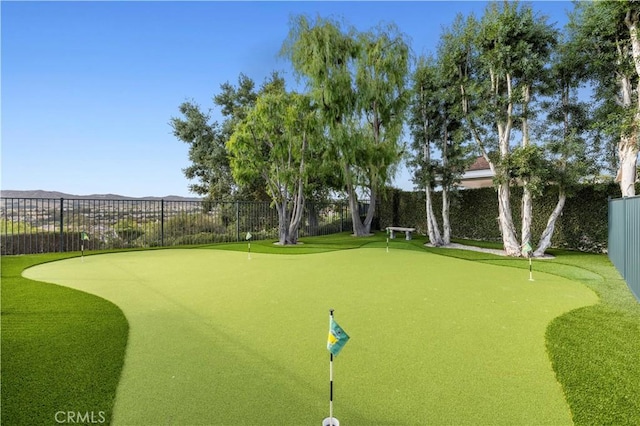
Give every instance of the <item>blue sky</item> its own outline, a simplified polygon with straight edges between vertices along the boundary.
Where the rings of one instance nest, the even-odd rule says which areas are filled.
[[[2,189],[23,190],[52,190],[81,195],[112,193],[137,197],[174,195],[191,196],[182,169],[188,166],[188,146],[171,135],[170,118],[179,115],[177,108],[184,100],[193,100],[205,109],[214,108],[212,99],[223,82],[235,83],[242,72],[260,84],[273,70],[281,71],[292,86],[296,83],[289,64],[277,54],[288,32],[290,16],[301,14],[339,17],[363,31],[383,22],[394,22],[409,36],[414,54],[419,55],[435,51],[442,28],[450,25],[457,13],[481,15],[486,2],[155,2],[21,2],[1,1],[1,121]],[[534,9],[561,28],[572,5],[569,1],[532,1]],[[412,190],[409,175],[404,169],[396,179],[395,186]]]

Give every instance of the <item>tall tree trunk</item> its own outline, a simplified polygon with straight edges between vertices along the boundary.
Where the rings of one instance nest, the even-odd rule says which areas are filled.
[[[450,216],[449,212],[450,210],[450,204],[449,191],[447,187],[443,187],[442,194],[442,209],[443,231],[443,236],[442,241],[444,245],[450,244],[451,235]]]
[[[620,90],[620,102],[624,108],[635,108],[635,113],[633,123],[630,127],[621,134],[617,149],[619,165],[615,181],[620,185],[621,192],[623,197],[634,196],[637,171],[638,139],[637,133],[640,128],[640,94],[635,93],[640,87],[636,85],[635,92],[632,83],[632,78],[624,73],[618,73],[618,79]],[[640,43],[638,39],[637,23],[638,15],[629,11],[625,19],[625,23],[629,30],[632,47],[632,56],[634,60],[636,75],[640,79]],[[618,46],[618,56],[622,57],[625,51]],[[634,95],[636,101],[634,106],[633,99]]]
[[[276,202],[276,210],[278,214],[278,233],[279,237],[278,244],[281,245],[286,245],[288,240],[289,220],[288,216],[287,211],[286,201]]]
[[[303,189],[303,181],[301,177],[299,180],[299,187],[297,191],[297,195],[293,203],[291,211],[291,217],[289,221],[288,234],[287,232],[286,244],[297,244],[299,228],[302,220],[304,204]]]
[[[442,188],[442,210],[443,232],[443,244],[446,245],[450,244],[450,238],[451,230],[449,214],[450,207],[449,190],[452,184],[449,177],[449,166],[448,162],[449,158],[449,143],[447,127],[447,120],[444,120],[443,127],[442,156],[443,171]]]
[[[301,159],[299,167],[297,187],[295,191],[295,194],[291,211],[291,218],[289,222],[289,226],[286,244],[297,244],[298,234],[299,228],[302,220],[304,207],[304,183],[305,161],[305,156],[307,145],[307,139],[305,134],[303,138],[301,150]]]
[[[359,215],[359,209],[357,197],[352,181],[351,171],[349,170],[347,165],[345,165],[346,189],[349,201],[349,205],[351,212],[352,223],[353,231],[353,235],[357,237],[366,236],[370,235],[366,229]]]
[[[431,172],[429,171],[429,182],[425,185],[427,230],[430,242],[433,246],[441,246],[443,243],[440,233],[438,224],[434,214],[432,198],[431,177]],[[430,149],[428,137],[428,120],[425,118],[426,114],[423,110],[423,129],[426,141],[423,147],[423,153],[424,167],[430,170]]]
[[[558,200],[554,209],[548,219],[546,227],[540,237],[537,249],[534,251],[533,256],[540,257],[544,255],[547,249],[551,246],[551,242],[555,228],[555,223],[562,213],[566,199],[566,195],[565,188],[560,184],[559,189]],[[570,133],[570,86],[563,83],[561,99],[563,110],[563,140],[567,143]],[[561,172],[565,173],[568,159],[566,153],[563,153],[561,158],[560,167]]]
[[[522,254],[518,243],[510,205],[510,184],[508,176],[503,176],[502,182],[498,186],[497,197],[498,195],[499,219],[500,229],[502,236],[505,253],[509,256],[519,257]],[[506,73],[504,80],[506,88],[508,103],[505,111],[506,121],[498,119],[496,124],[499,141],[499,145],[501,160],[505,160],[508,156],[510,152],[509,142],[513,123],[512,79],[510,74]],[[499,91],[498,87],[500,79],[492,73],[492,85],[497,95]]]
[[[363,223],[365,235],[371,235],[371,226],[374,218],[375,212],[377,205],[377,192],[373,184],[370,187],[370,196],[369,205],[367,209],[367,213],[365,219]]]
[[[515,228],[511,214],[510,199],[510,187],[508,182],[498,184],[499,221],[499,223],[502,236],[505,253],[509,256],[519,257],[522,254],[517,240]]]
[[[548,220],[547,225],[541,236],[537,249],[534,251],[533,255],[537,257],[543,256],[545,252],[551,245],[551,241],[554,231],[556,222],[558,218],[561,214],[566,200],[566,196],[565,191],[561,188],[559,192],[558,199],[557,203]]]
[[[524,185],[523,190],[521,212],[521,246],[525,246],[527,242],[531,244],[531,239],[532,235],[531,230],[532,221],[533,203],[533,199],[531,191],[528,186],[528,179],[523,182]]]
[[[439,227],[434,215],[432,197],[432,191],[430,185],[426,185],[425,188],[426,204],[427,226],[427,230],[429,238],[430,243],[434,246],[439,246],[444,245],[440,234]]]
[[[521,247],[524,247],[527,243],[531,244],[531,230],[533,211],[533,196],[529,187],[530,179],[523,179],[523,190],[521,210]],[[522,148],[528,147],[530,143],[528,120],[528,107],[530,100],[530,85],[525,84],[523,88],[523,107],[522,129]]]
[[[635,134],[632,136],[622,136],[618,145],[618,151],[619,167],[615,181],[619,183],[621,191],[623,197],[628,197],[635,196],[635,186],[637,171],[638,143]]]

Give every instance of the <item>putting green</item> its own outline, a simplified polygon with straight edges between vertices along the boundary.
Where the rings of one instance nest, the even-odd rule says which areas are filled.
[[[185,249],[121,253],[77,258],[40,265],[24,271],[27,278],[61,284],[101,296],[120,306],[131,325],[127,351],[113,415],[114,425],[181,424],[257,424],[314,425],[328,415],[328,353],[326,346],[329,307],[335,309],[335,319],[352,338],[334,362],[334,413],[344,425],[396,424],[506,424],[572,424],[571,415],[545,350],[545,331],[549,321],[567,311],[597,302],[596,295],[581,284],[552,275],[537,273],[534,282],[528,281],[528,271],[471,262],[416,251],[364,248],[308,255],[251,254],[219,250]]]

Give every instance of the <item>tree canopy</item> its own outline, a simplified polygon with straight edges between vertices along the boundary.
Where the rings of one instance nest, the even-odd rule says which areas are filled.
[[[185,102],[178,107],[182,117],[170,120],[176,138],[189,144],[190,166],[184,170],[185,176],[196,181],[189,189],[210,198],[269,198],[279,208],[281,242],[294,242],[297,237],[298,215],[307,199],[327,197],[331,192],[346,195],[352,212],[362,212],[360,201],[368,197],[365,215],[351,214],[354,235],[361,236],[370,234],[378,202],[407,152],[404,130],[410,130],[414,182],[427,192],[428,237],[436,244],[449,243],[448,204],[471,153],[485,157],[494,173],[498,200],[498,221],[506,253],[515,256],[538,238],[537,255],[545,252],[566,197],[576,183],[598,173],[605,151],[615,153],[617,176],[623,195],[633,195],[636,178],[640,122],[640,41],[637,28],[640,17],[639,1],[578,3],[565,30],[556,29],[528,3],[490,1],[480,17],[459,15],[442,33],[436,52],[414,59],[408,38],[394,23],[380,24],[363,32],[336,18],[293,16],[280,54],[289,60],[303,91],[287,91],[284,79],[275,73],[258,90],[252,79],[241,73],[235,86],[226,81],[212,100],[224,119],[219,125],[194,102]],[[549,217],[547,229],[539,238],[531,234],[535,199],[551,184],[559,188],[558,204]],[[522,186],[521,225],[517,232],[510,203],[510,190],[515,185]],[[443,189],[442,234],[428,199],[437,185]],[[581,92],[586,86],[593,88],[594,99],[588,106]]]

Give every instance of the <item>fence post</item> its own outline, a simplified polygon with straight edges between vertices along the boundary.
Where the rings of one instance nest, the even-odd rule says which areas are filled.
[[[63,227],[64,217],[63,208],[64,202],[64,198],[60,198],[60,223],[59,221],[60,227],[60,252],[64,252],[64,234]]]
[[[630,275],[628,269],[627,258],[626,254],[628,250],[629,246],[629,240],[628,242],[629,234],[628,230],[629,224],[627,213],[628,213],[628,207],[627,203],[628,197],[623,197],[622,205],[624,216],[623,225],[624,223],[624,231],[623,233],[624,237],[623,244],[621,252],[623,256],[623,268],[622,275],[626,282],[630,279]]]
[[[239,201],[237,201],[235,202],[236,206],[236,241],[240,241],[240,222],[239,205]]]
[[[164,216],[165,218],[164,211],[164,199],[161,199],[161,246],[164,246]]]

